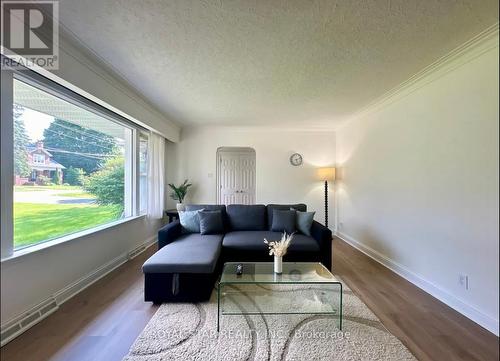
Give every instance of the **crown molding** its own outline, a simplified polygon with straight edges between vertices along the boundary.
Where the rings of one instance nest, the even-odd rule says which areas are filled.
[[[284,124],[278,125],[237,125],[215,124],[211,125],[203,124],[201,125],[187,125],[183,127],[181,133],[195,132],[200,130],[209,131],[243,132],[258,132],[262,131],[275,132],[299,132],[303,133],[312,132],[310,133],[319,132],[330,132],[334,133],[336,128],[334,127],[306,126],[301,126]]]
[[[59,31],[61,40],[60,49],[75,60],[100,77],[133,101],[150,110],[160,117],[166,119],[175,127],[180,129],[181,125],[176,121],[171,119],[138,90],[129,80],[127,76],[121,72],[114,66],[97,53],[76,34],[67,27],[61,21],[59,24]],[[78,52],[85,56],[83,59]]]
[[[334,131],[338,130],[351,120],[357,119],[378,110],[407,95],[453,70],[465,64],[498,46],[499,23],[497,22],[491,26],[412,76],[405,81],[385,93],[364,107],[341,120],[336,125],[311,127],[303,125],[263,125],[235,126],[224,124],[201,125],[185,124],[168,119],[172,124],[180,129],[203,127],[230,128],[234,130],[244,129],[249,130],[268,130],[288,128],[293,131]],[[88,45],[66,27],[62,25],[61,37],[74,46],[88,57],[110,71],[120,83],[122,93],[125,88],[131,88],[130,83],[126,76],[92,50]],[[136,94],[135,101],[140,102],[154,110],[160,117],[165,115],[132,87]],[[67,53],[72,54],[68,49],[62,49]],[[103,73],[98,75],[106,77]]]
[[[358,111],[344,119],[338,127],[337,130],[341,128],[350,121],[361,118],[369,114],[377,111],[410,94],[424,86],[440,78],[446,74],[466,64],[485,53],[499,47],[499,23],[497,22],[480,33],[412,76],[407,80],[384,94]]]

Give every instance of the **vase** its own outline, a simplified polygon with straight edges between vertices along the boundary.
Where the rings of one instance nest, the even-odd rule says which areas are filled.
[[[176,206],[177,211],[181,212],[185,211],[185,207],[186,208],[184,204],[182,203],[177,203]]]
[[[283,264],[282,260],[282,256],[274,256],[274,272],[277,274],[282,274],[282,264]]]

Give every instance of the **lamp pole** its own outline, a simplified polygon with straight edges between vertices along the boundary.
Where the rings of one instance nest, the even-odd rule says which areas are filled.
[[[325,204],[325,226],[328,227],[328,182],[326,179],[324,182]]]
[[[319,179],[324,181],[324,189],[325,217],[325,221],[324,223],[327,228],[328,226],[328,182],[329,180],[334,181],[335,179],[335,168],[333,167],[325,167],[321,168],[318,168],[317,172],[318,176]]]

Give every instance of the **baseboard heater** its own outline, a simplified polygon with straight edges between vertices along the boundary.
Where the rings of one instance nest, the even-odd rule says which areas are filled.
[[[1,334],[1,346],[3,346],[10,341],[56,311],[59,307],[55,298],[51,297],[13,320],[2,329]]]
[[[156,242],[156,236],[150,238],[145,242],[127,253],[123,254],[89,274],[64,288],[37,305],[2,326],[0,335],[1,339],[0,346],[3,346],[57,310],[61,304],[65,302],[127,261],[134,258]]]

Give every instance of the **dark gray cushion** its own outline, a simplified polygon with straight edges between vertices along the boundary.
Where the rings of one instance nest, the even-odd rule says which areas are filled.
[[[271,230],[272,226],[273,211],[274,209],[283,210],[289,210],[293,208],[294,209],[302,212],[307,211],[307,206],[304,204],[290,204],[286,205],[282,204],[270,204],[268,205],[267,206],[267,213],[268,229]]]
[[[276,232],[285,232],[288,234],[294,233],[296,230],[296,210],[283,210],[273,209],[273,215],[271,231]]]
[[[222,235],[185,234],[180,236],[177,240],[163,247],[146,261],[143,266],[143,273],[210,273],[214,272],[221,250]]]
[[[224,235],[223,242],[223,247],[234,250],[261,251],[268,253],[268,246],[264,242],[264,237],[269,241],[277,241],[281,239],[282,233],[269,231],[233,231],[235,232],[230,232]],[[289,252],[319,252],[320,249],[317,241],[311,237],[299,234],[295,234],[289,248]]]
[[[266,209],[264,205],[229,205],[225,208],[228,216],[230,229],[231,231],[258,230],[266,230]]]
[[[202,210],[201,209],[208,211],[215,211],[220,210],[221,212],[224,228],[226,231],[229,227],[229,222],[227,216],[226,210],[226,206],[224,205],[208,204],[188,204],[190,205],[186,205],[186,211]]]
[[[220,209],[216,211],[200,211],[198,214],[200,225],[200,232],[202,235],[215,234],[220,234],[224,233],[224,228]]]
[[[296,211],[296,227],[298,231],[308,236],[311,236],[311,231],[310,233],[311,228],[314,218],[315,212],[304,212]]]

